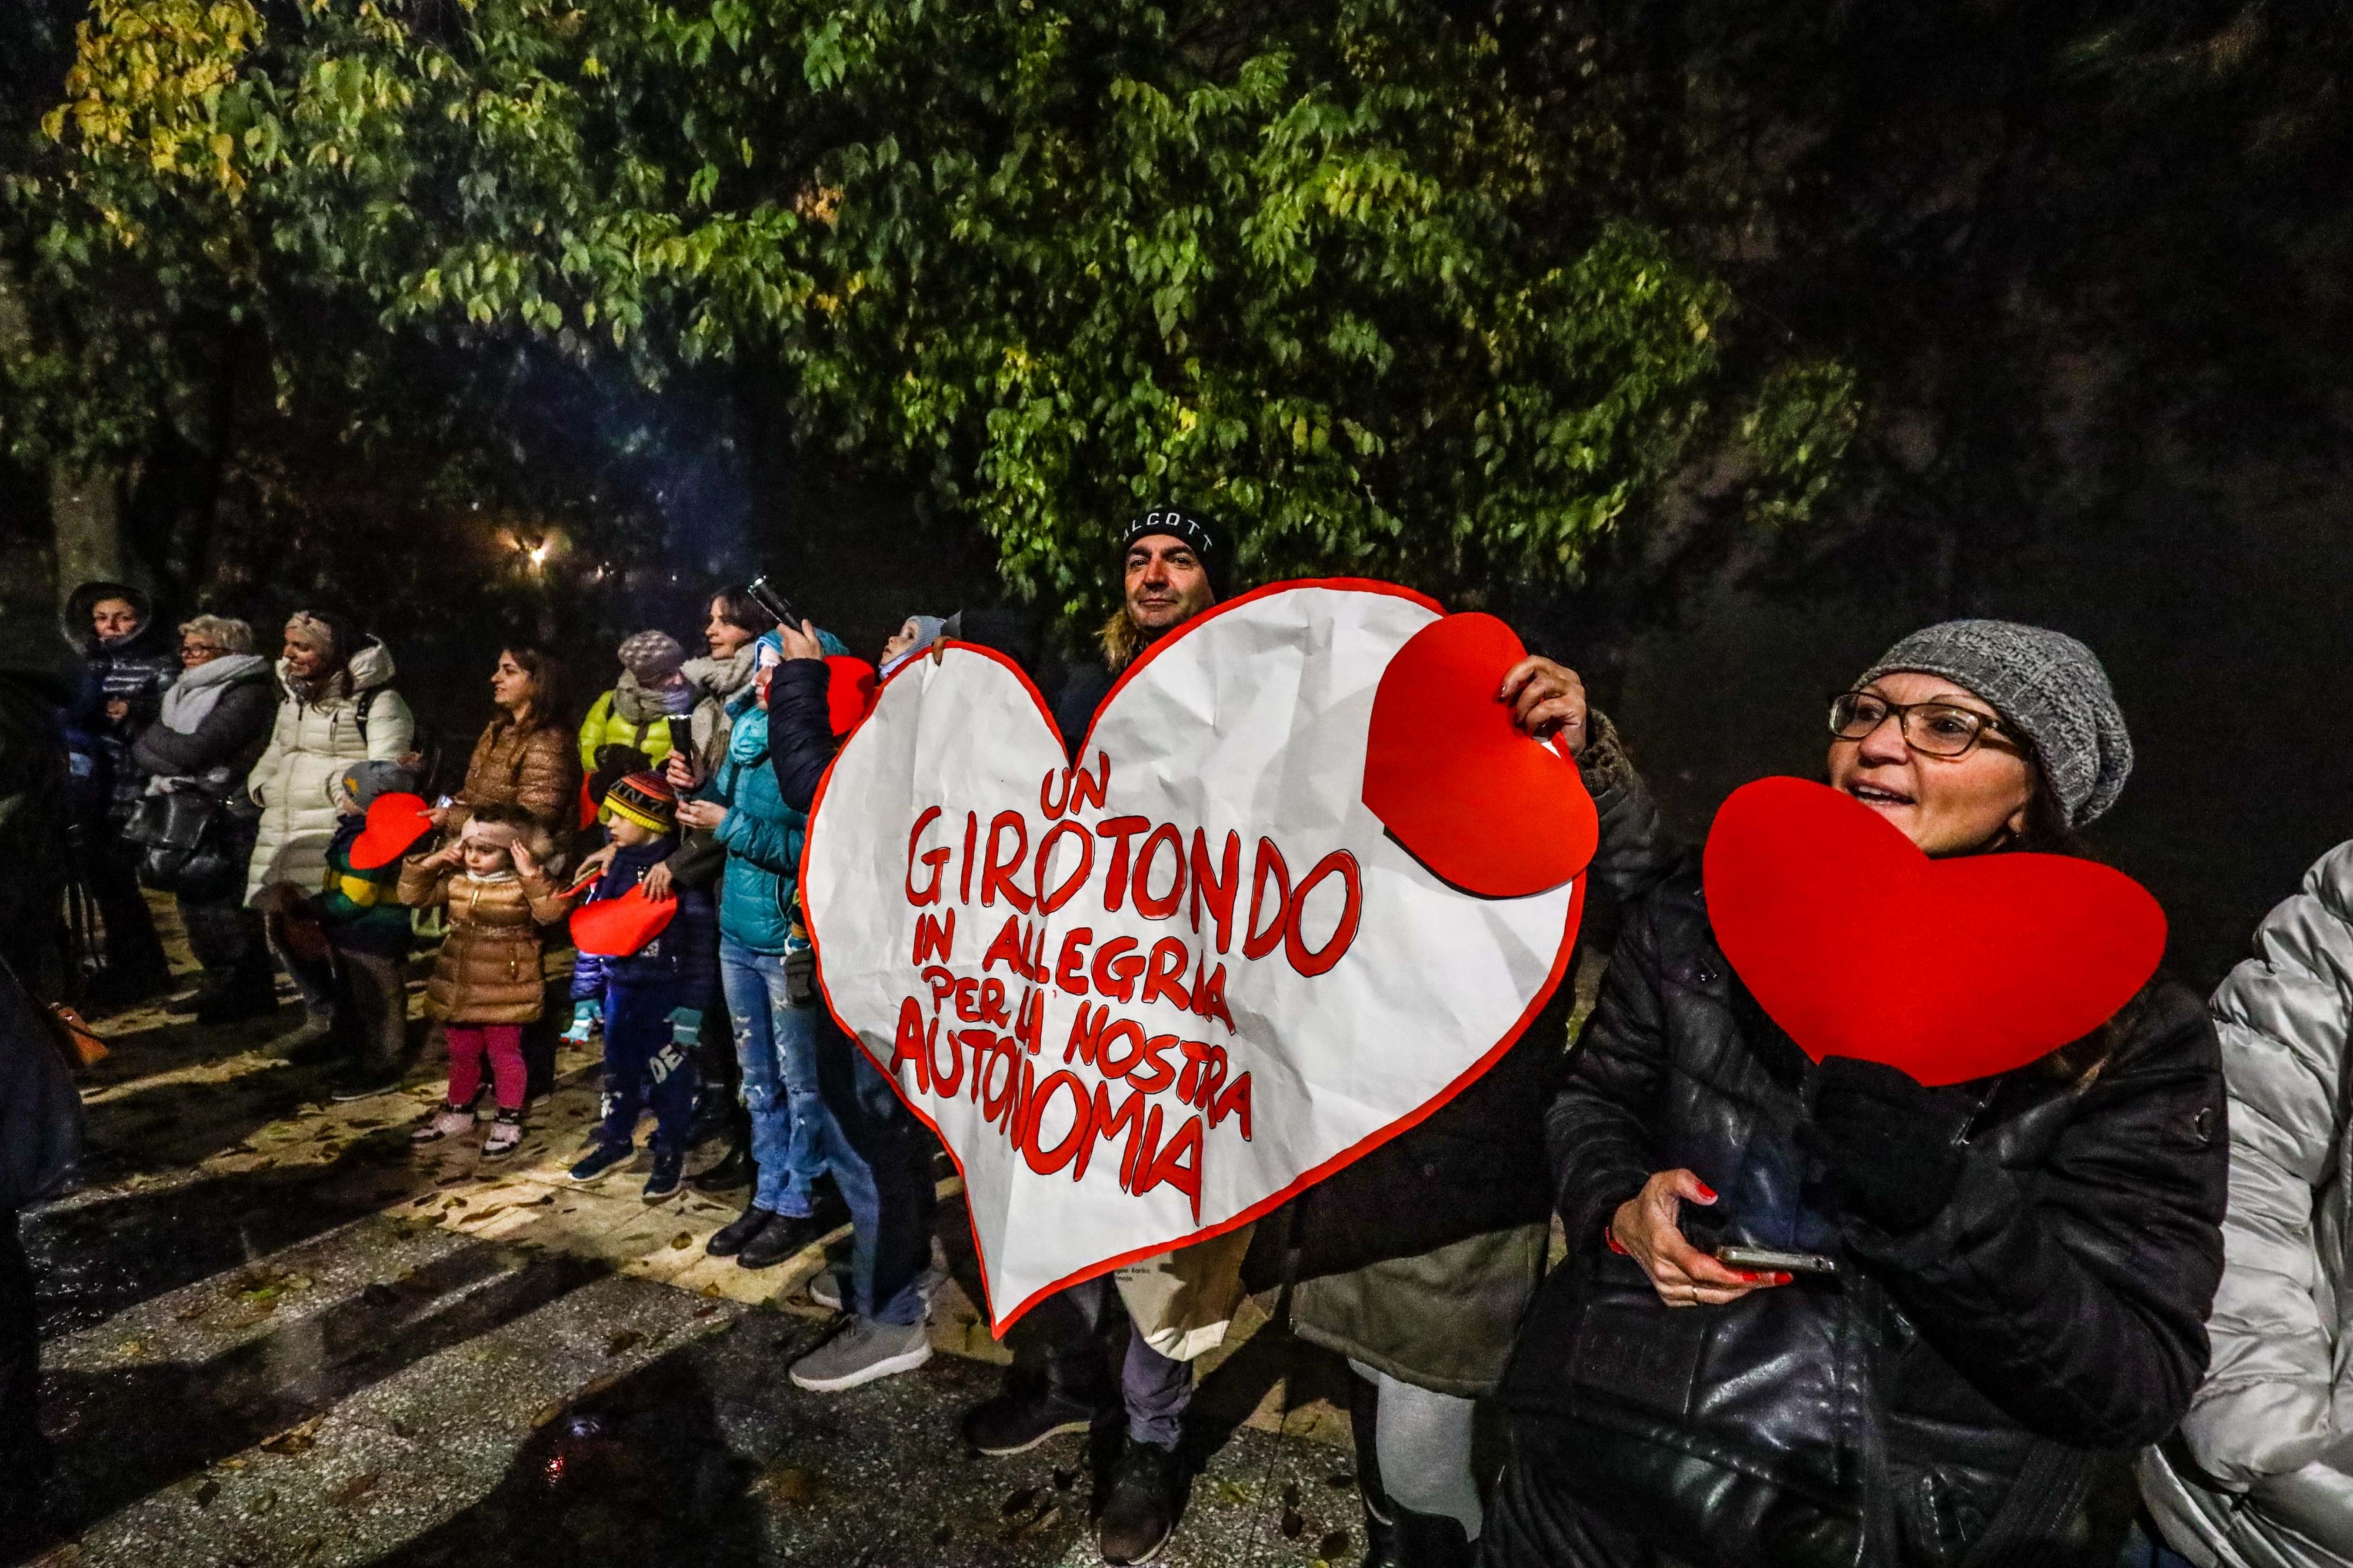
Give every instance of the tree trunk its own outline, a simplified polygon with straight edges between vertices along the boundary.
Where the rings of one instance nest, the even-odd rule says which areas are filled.
[[[60,604],[79,584],[96,578],[122,581],[127,568],[122,531],[122,474],[103,465],[79,466],[52,458],[48,477],[49,503],[55,537],[56,592]],[[15,356],[34,347],[32,322],[22,283],[5,258],[0,258],[0,351]]]
[[[122,531],[121,477],[118,470],[100,466],[77,468],[58,460],[49,467],[49,501],[56,542],[55,556],[58,596],[61,604],[79,584],[96,579],[124,582],[127,569]]]

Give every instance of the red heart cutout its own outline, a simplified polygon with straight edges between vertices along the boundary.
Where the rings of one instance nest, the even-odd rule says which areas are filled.
[[[876,674],[872,667],[852,655],[831,655],[825,658],[828,670],[828,702],[829,726],[837,738],[846,735],[860,721],[871,707],[876,688]]]
[[[656,903],[647,900],[641,887],[633,887],[618,897],[579,905],[570,916],[570,928],[575,947],[582,952],[602,957],[620,957],[636,952],[667,928],[678,911],[679,900],[674,898]]]
[[[1931,860],[1888,820],[1841,791],[1798,778],[1767,778],[1736,790],[1717,814],[1704,853],[1704,890],[1715,934],[1727,959],[1763,1008],[1814,1060],[1842,1055],[1893,1065],[1931,1087],[2009,1072],[2093,1032],[2136,994],[2154,973],[2166,945],[2166,918],[2152,895],[2120,871],[2082,858],[2021,851]]]
[[[350,862],[357,869],[377,869],[399,858],[432,827],[427,805],[421,796],[407,793],[391,793],[376,796],[366,812],[366,826],[352,846]]]
[[[1504,623],[1491,616],[1477,613],[1449,616],[1417,632],[1392,658],[1378,684],[1371,713],[1362,800],[1392,836],[1432,873],[1457,889],[1487,898],[1518,898],[1562,886],[1584,869],[1599,844],[1597,813],[1574,764],[1517,729],[1511,707],[1495,700],[1504,674],[1526,655],[1521,641]]]

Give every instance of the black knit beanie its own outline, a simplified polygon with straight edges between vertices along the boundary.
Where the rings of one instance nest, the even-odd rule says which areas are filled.
[[[1213,592],[1220,601],[1230,595],[1233,576],[1232,544],[1213,521],[1197,513],[1189,513],[1174,507],[1155,507],[1130,522],[1118,540],[1116,558],[1124,563],[1127,551],[1141,538],[1160,533],[1181,541],[1195,552],[1206,571]]]

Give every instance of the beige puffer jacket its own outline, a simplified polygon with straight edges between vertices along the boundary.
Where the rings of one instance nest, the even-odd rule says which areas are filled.
[[[415,722],[407,704],[388,687],[395,672],[392,657],[380,642],[371,641],[358,649],[324,700],[311,703],[294,691],[281,660],[277,668],[281,695],[270,741],[247,780],[249,795],[263,810],[257,846],[250,860],[247,900],[272,882],[292,882],[308,892],[317,889],[324,874],[326,848],[336,829],[338,814],[332,792],[336,779],[354,762],[396,759],[414,749]],[[365,739],[362,739],[359,709],[366,698]]]
[[[427,994],[427,1015],[437,1021],[463,1024],[527,1024],[541,1017],[544,994],[540,927],[563,918],[567,906],[543,873],[525,877],[512,873],[480,879],[454,868],[427,868],[418,856],[403,863],[398,886],[399,900],[411,907],[448,906],[448,932],[438,955]]]
[[[2168,1543],[2206,1568],[2353,1568],[2353,1280],[2347,1268],[2353,1221],[2347,1186],[2353,1132],[2347,1112],[2353,1067],[2353,842],[2334,848],[2308,871],[2302,890],[2272,911],[2256,932],[2256,954],[2235,967],[2212,998],[2229,1098],[2230,1171],[2224,1271],[2208,1323],[2211,1365],[2176,1439],[2143,1454],[2138,1471],[2143,1495]]]

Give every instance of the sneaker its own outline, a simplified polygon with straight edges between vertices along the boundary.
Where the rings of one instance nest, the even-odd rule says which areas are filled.
[[[1026,1386],[1010,1386],[968,1413],[962,1423],[963,1436],[975,1452],[992,1457],[1004,1457],[1029,1451],[1060,1435],[1088,1432],[1107,1412],[1102,1406],[1065,1396],[1041,1379],[1020,1379]]]
[[[635,1152],[633,1144],[598,1142],[592,1145],[570,1169],[568,1174],[571,1180],[583,1183],[596,1180],[631,1159]]]
[[[1097,1546],[1105,1563],[1116,1565],[1142,1564],[1150,1561],[1163,1549],[1181,1512],[1183,1476],[1176,1451],[1128,1438],[1114,1473],[1112,1488],[1097,1524]]]
[[[738,1217],[714,1233],[706,1243],[706,1255],[713,1257],[733,1257],[738,1255],[773,1222],[778,1217],[774,1212],[752,1205],[747,1206]]]
[[[793,1216],[778,1215],[744,1246],[736,1258],[740,1267],[755,1269],[772,1267],[788,1260],[832,1232],[839,1223],[826,1216]]]
[[[813,1392],[837,1392],[921,1367],[934,1354],[923,1322],[892,1326],[851,1317],[843,1331],[791,1365],[788,1375],[796,1385]]]
[[[485,1137],[480,1152],[484,1160],[502,1158],[513,1152],[522,1141],[523,1131],[520,1111],[501,1110]]]
[[[672,1197],[679,1192],[682,1178],[683,1151],[656,1152],[653,1158],[653,1169],[643,1187],[641,1195],[647,1203],[659,1203]]]
[[[475,1122],[471,1109],[446,1104],[427,1121],[413,1131],[411,1136],[412,1142],[421,1144],[438,1141],[459,1134],[471,1129]]]
[[[401,1073],[396,1069],[362,1067],[353,1064],[332,1073],[326,1082],[331,1100],[341,1104],[369,1099],[397,1089],[401,1083]]]

